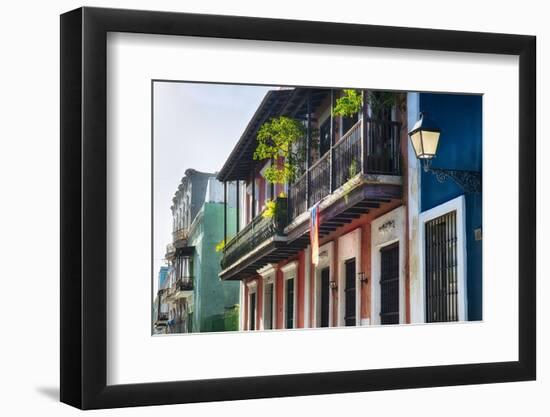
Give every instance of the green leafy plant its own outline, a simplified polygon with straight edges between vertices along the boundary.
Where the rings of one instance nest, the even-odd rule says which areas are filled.
[[[403,99],[403,96],[395,92],[387,91],[369,91],[366,97],[367,102],[371,107],[373,114],[377,115],[384,111],[389,111],[392,107],[396,106],[401,109],[405,109],[405,103]],[[359,90],[343,89],[344,95],[336,100],[336,103],[333,109],[333,114],[338,116],[351,117],[360,112],[363,105],[363,99]]]
[[[348,117],[352,117],[360,111],[362,107],[362,96],[360,91],[352,89],[343,89],[344,95],[336,100],[335,105],[333,109],[333,114],[339,116]]]
[[[272,218],[276,215],[277,209],[277,201],[275,200],[267,200],[265,204],[266,207],[262,213],[262,217],[268,219]]]
[[[377,92],[370,91],[367,97],[368,101],[374,115],[378,115],[383,112],[387,111],[391,111],[392,107],[396,106],[402,109],[404,108],[404,102],[401,101],[399,94],[395,92],[383,91],[375,91]]]
[[[215,250],[216,252],[220,252],[224,250],[226,244],[225,239],[223,239],[216,245]]]
[[[284,116],[281,116],[264,123],[260,128],[257,135],[257,146],[253,156],[255,160],[268,160],[276,161],[282,156],[282,165],[272,163],[264,172],[264,176],[267,181],[271,183],[284,183],[291,182],[296,178],[302,156],[302,147],[299,142],[304,138],[306,132],[303,124],[298,120]]]

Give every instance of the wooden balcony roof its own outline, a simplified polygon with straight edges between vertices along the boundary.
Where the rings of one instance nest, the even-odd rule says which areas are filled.
[[[283,115],[300,119],[304,119],[307,112],[307,97],[310,96],[310,109],[315,110],[324,98],[330,93],[330,89],[295,88],[268,91],[222,168],[217,175],[217,179],[221,181],[247,180],[251,173],[257,162],[253,158],[254,151],[256,147],[256,140],[257,132],[264,122],[271,118]]]

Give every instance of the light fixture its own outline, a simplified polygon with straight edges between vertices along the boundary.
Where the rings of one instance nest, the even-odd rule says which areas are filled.
[[[435,157],[437,151],[441,130],[432,120],[428,118],[427,113],[421,111],[420,118],[415,124],[409,134],[413,148],[418,159],[425,160],[430,160]]]
[[[426,112],[421,112],[419,119],[408,133],[417,158],[420,160],[425,172],[432,172],[441,183],[450,178],[467,193],[477,193],[481,192],[481,173],[476,171],[446,169],[440,168],[432,168],[431,163],[435,157],[438,149],[441,132],[441,130],[434,121],[429,118]]]
[[[363,284],[367,284],[368,282],[368,278],[364,272],[360,272],[357,274],[359,279],[362,285]]]
[[[337,288],[337,282],[335,280],[331,280],[329,284],[329,285],[332,290],[336,290]]]

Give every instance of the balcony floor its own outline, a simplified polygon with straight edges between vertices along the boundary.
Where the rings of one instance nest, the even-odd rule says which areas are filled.
[[[383,205],[402,198],[402,176],[365,175],[359,174],[320,202],[320,237],[326,236],[372,210],[379,208]],[[257,270],[270,263],[277,263],[294,255],[309,245],[309,211],[305,211],[291,222],[284,230],[284,236],[275,236],[267,240],[254,250],[239,259],[220,273],[220,278],[224,280],[239,280],[256,274]]]

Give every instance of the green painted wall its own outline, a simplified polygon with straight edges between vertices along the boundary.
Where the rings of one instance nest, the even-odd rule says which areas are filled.
[[[239,282],[223,282],[219,279],[221,252],[216,252],[215,247],[223,239],[224,231],[224,203],[204,203],[202,210],[202,218],[189,236],[189,245],[195,247],[195,251],[193,263],[193,270],[195,287],[194,292],[194,304],[192,320],[192,332],[201,332],[238,330],[238,319],[235,321],[235,310],[238,318],[239,288]],[[236,228],[236,213],[234,208],[227,208],[228,222],[228,236],[233,236]]]

